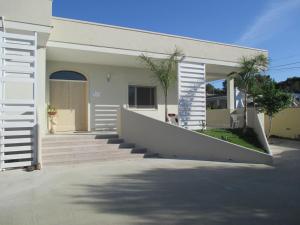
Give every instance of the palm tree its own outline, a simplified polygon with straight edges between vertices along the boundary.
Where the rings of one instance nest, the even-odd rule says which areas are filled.
[[[168,92],[170,87],[174,84],[177,79],[177,66],[179,59],[179,58],[183,57],[182,53],[177,49],[175,49],[173,53],[169,55],[169,57],[165,59],[157,61],[155,61],[151,58],[143,54],[140,57],[143,63],[145,63],[149,70],[153,72],[154,73],[156,78],[159,82],[162,87],[164,93],[165,113],[165,121],[168,122],[168,110],[167,106],[168,102]]]
[[[255,84],[256,80],[255,77],[259,75],[264,71],[266,70],[269,63],[269,62],[268,58],[264,55],[260,54],[249,58],[243,56],[240,62],[240,66],[239,71],[236,71],[232,72],[228,75],[230,78],[234,78],[236,86],[244,93],[244,109],[243,116],[244,120],[243,131],[246,132],[247,126],[247,105],[248,95],[251,90],[251,89]]]

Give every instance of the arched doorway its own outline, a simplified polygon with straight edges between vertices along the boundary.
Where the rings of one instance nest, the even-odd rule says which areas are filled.
[[[66,132],[79,131],[87,131],[88,126],[87,117],[88,104],[87,97],[87,80],[85,76],[77,72],[71,71],[60,71],[50,74],[50,104],[57,109],[57,114],[56,119],[57,123],[56,127],[56,131]]]

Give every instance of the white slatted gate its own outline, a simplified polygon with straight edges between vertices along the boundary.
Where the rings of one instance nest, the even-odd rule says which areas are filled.
[[[36,74],[36,61],[37,39],[36,34],[32,35],[24,35],[4,32],[0,31],[0,146],[0,169],[3,170],[7,168],[22,167],[36,164],[37,134],[37,122],[35,96],[36,84],[35,80]]]
[[[95,106],[94,104],[94,118],[95,124],[94,122],[95,130],[96,131],[116,131],[117,129],[117,121],[118,111],[120,107],[119,105],[100,105],[96,104]]]
[[[184,62],[180,62],[178,65],[178,97],[179,99],[178,108],[179,126],[183,127],[187,129],[194,130],[201,129],[205,127],[206,115],[206,108],[205,77],[205,64],[198,63]]]

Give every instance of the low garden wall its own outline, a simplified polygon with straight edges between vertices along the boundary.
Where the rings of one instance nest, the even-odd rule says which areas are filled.
[[[253,163],[272,164],[272,156],[268,154],[263,153],[246,148],[215,138],[166,123],[145,116],[122,108],[120,111],[120,120],[118,126],[118,130],[121,137],[125,139],[125,141],[134,143],[139,147],[146,147],[150,153],[158,153],[163,156],[168,157],[176,157],[184,159],[192,159],[218,161],[228,161]]]
[[[266,136],[264,128],[264,115],[263,113],[259,113],[253,108],[248,108],[248,112],[247,116],[248,126],[252,128],[255,132],[259,141],[262,146],[267,152],[271,154],[270,147],[267,139]]]
[[[218,128],[230,128],[230,110],[228,109],[207,109],[206,114],[206,123],[207,127]]]
[[[272,124],[271,135],[279,136],[279,137],[295,139],[300,139],[300,108],[288,108],[283,110],[274,116],[272,120]],[[269,118],[266,114],[265,116],[265,132],[267,133],[270,125]]]
[[[249,127],[253,128],[262,146],[266,151],[270,153],[270,148],[267,140],[265,135],[264,114],[256,112],[256,110],[255,109],[250,107],[247,112],[248,124]],[[214,109],[212,110],[207,110],[207,127],[214,128],[230,128],[231,126],[231,118],[231,114],[229,109]],[[243,108],[239,108],[235,110],[232,113],[237,115],[239,122],[238,127],[242,127],[244,119],[243,118]]]

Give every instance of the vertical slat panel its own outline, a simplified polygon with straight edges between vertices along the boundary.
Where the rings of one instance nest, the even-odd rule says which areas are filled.
[[[33,35],[23,35],[11,33],[8,33],[0,31],[0,116],[0,165],[0,169],[19,167],[33,165],[36,163],[37,135],[36,124],[37,126],[36,107],[36,61],[37,39],[36,33]],[[32,88],[23,89],[30,92],[30,99],[24,99],[22,90],[13,91],[14,99],[11,98],[8,93],[13,94],[9,89],[14,88],[15,84],[24,86],[29,83],[32,83]],[[6,85],[8,85],[6,91]]]
[[[3,78],[4,76],[4,70],[2,69],[4,65],[4,60],[3,56],[4,54],[4,50],[2,46],[3,44],[3,34],[4,34],[1,30],[0,32],[0,77]],[[0,147],[0,170],[2,171],[4,168],[4,155],[5,157],[4,149],[4,145],[1,144]],[[4,121],[2,120],[0,120],[0,124],[1,126],[0,130],[1,134],[0,139],[0,143],[3,143],[4,141],[4,135],[3,137],[4,130],[3,125]],[[3,82],[1,82],[0,85],[0,97],[1,101],[3,98]],[[3,107],[2,100],[0,105],[2,109]],[[2,117],[3,112],[1,110],[0,114]]]
[[[36,82],[37,72],[37,32],[35,32],[34,37],[34,66],[34,72],[33,77],[35,81],[34,83],[33,90],[34,94],[33,92],[34,107],[38,106],[37,105],[37,86]],[[34,114],[34,124],[33,131],[32,131],[34,135],[33,138],[33,150],[34,148],[33,157],[33,161],[32,161],[34,165],[37,163],[37,154],[38,142],[38,138],[37,119],[37,114],[36,116],[37,111],[35,109]]]
[[[194,130],[201,129],[205,126],[206,116],[205,76],[205,64],[199,63],[184,62],[180,62],[178,65],[178,107],[179,121],[179,125],[187,129]]]
[[[94,126],[96,131],[116,131],[117,129],[117,116],[120,105],[101,105],[95,104],[94,107]]]

